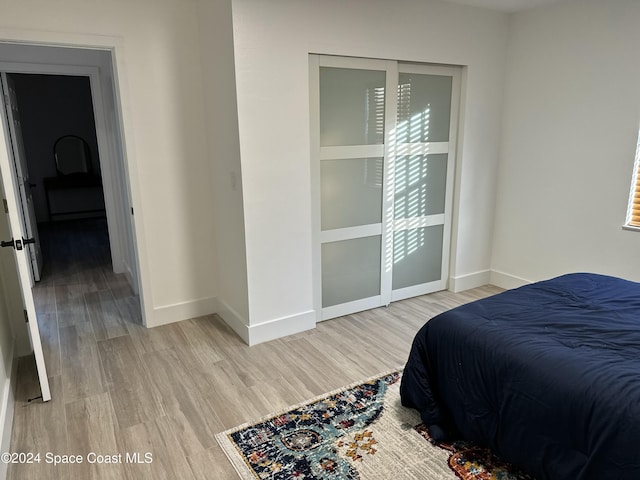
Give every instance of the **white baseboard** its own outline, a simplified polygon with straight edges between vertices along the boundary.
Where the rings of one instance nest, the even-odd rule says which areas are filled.
[[[316,312],[312,311],[304,312],[300,314],[268,321],[254,325],[248,325],[248,319],[244,318],[222,300],[218,298],[218,315],[239,335],[242,340],[250,346],[254,345],[308,330],[316,327]]]
[[[0,406],[0,426],[2,427],[0,452],[6,452],[10,451],[10,443],[12,431],[15,403],[14,388],[17,376],[17,362],[13,355],[14,351],[11,351],[9,356],[11,363],[9,370],[11,375],[5,381],[0,393],[1,397]],[[7,474],[8,464],[4,462],[0,462],[0,479],[5,479]]]
[[[254,325],[248,325],[248,320],[244,318],[222,300],[212,297],[202,299],[160,307],[154,309],[153,318],[147,318],[147,327],[150,328],[184,320],[208,315],[216,313],[249,345],[254,345],[315,328],[316,324],[316,311],[310,311],[287,317],[268,321]]]
[[[112,263],[113,272],[117,274],[124,274],[125,278],[129,285],[132,289],[135,295],[138,295],[139,293],[137,282],[133,274],[133,270],[129,264],[123,260],[117,263]]]
[[[180,321],[212,314],[217,312],[218,304],[216,297],[208,297],[155,308],[153,312],[152,318],[146,317],[147,327],[151,328]]]
[[[250,344],[249,337],[248,319],[243,318],[238,312],[227,304],[224,300],[218,299],[217,302],[218,304],[217,313],[229,327],[236,332],[245,343]]]
[[[137,280],[138,279],[134,278],[133,272],[129,265],[125,263],[125,267],[123,272],[128,283],[132,289],[135,295],[139,295],[139,290]]]
[[[520,287],[534,282],[500,271],[493,270],[491,271],[490,282],[491,284],[505,289],[512,289]]]
[[[449,282],[449,290],[455,293],[474,288],[486,285],[490,283],[491,274],[491,270],[485,270],[455,277],[450,277]]]
[[[501,271],[493,270],[486,270],[455,277],[450,277],[449,282],[449,290],[455,293],[489,284],[497,286],[506,289],[512,289],[534,282]]]
[[[299,314],[269,321],[255,325],[248,326],[248,345],[254,345],[315,328],[316,326],[316,312],[312,310]]]

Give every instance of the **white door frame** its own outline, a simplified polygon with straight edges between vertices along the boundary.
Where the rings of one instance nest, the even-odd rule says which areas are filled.
[[[123,198],[122,192],[112,160],[113,153],[109,147],[110,143],[107,138],[105,113],[101,90],[101,82],[98,67],[88,66],[77,66],[5,62],[0,61],[0,72],[6,73],[73,76],[80,76],[89,78],[92,98],[98,151],[102,180],[113,268],[115,273],[123,273],[125,269],[123,249],[123,244],[126,233],[123,229],[124,225],[120,213],[124,210],[119,199]]]
[[[146,251],[139,246],[144,245],[144,225],[140,222],[136,222],[132,212],[142,212],[140,194],[136,182],[137,178],[135,168],[129,155],[136,150],[132,133],[132,115],[129,103],[127,85],[127,68],[124,55],[125,45],[122,37],[68,32],[59,32],[25,29],[11,29],[0,27],[0,42],[11,45],[50,48],[68,48],[78,50],[86,49],[108,53],[110,57],[109,65],[100,65],[108,70],[113,82],[108,93],[113,95],[114,107],[113,118],[115,131],[107,135],[106,152],[114,161],[106,168],[112,168],[111,174],[120,181],[114,183],[122,189],[113,197],[126,205],[119,211],[117,228],[121,235],[126,235],[130,242],[126,245],[120,244],[119,248],[131,247],[130,262],[125,273],[140,299],[143,326],[148,324],[147,319],[154,309],[150,296],[144,294],[150,290]],[[99,88],[101,75],[95,76],[100,69],[92,64],[88,67],[85,62],[83,68],[94,68],[89,77],[98,79],[91,81],[92,94],[96,92],[94,109],[102,108],[103,114],[96,122],[97,135],[103,134],[107,117],[104,114],[104,106],[100,100],[104,101]],[[14,64],[23,65],[34,64],[43,68],[47,62],[38,63],[14,59]],[[54,65],[55,72],[70,65],[62,62]]]

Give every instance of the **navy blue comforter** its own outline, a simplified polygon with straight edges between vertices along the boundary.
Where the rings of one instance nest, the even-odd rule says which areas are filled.
[[[423,421],[438,435],[440,431],[488,446],[505,459],[519,466],[537,479],[596,480],[640,480],[640,284],[612,277],[592,274],[570,274],[512,290],[450,310],[428,321],[416,335],[402,379],[401,392],[403,405],[419,410]]]

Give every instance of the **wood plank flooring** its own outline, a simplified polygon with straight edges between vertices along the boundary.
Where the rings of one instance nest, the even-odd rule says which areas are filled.
[[[132,479],[236,479],[235,473],[214,439],[216,433],[370,376],[404,365],[414,334],[427,319],[447,309],[501,291],[491,285],[457,294],[441,292],[400,302],[381,308],[320,323],[317,329],[248,348],[220,318],[213,315],[150,329],[141,326],[139,303],[122,277],[111,273],[105,224],[101,221],[67,222],[70,232],[57,225],[42,234],[47,240],[45,252],[46,266],[42,280],[34,290],[53,399],[47,403],[26,401],[40,394],[32,356],[19,360],[16,405],[10,451],[41,453],[41,464],[9,465],[8,479]],[[151,452],[152,463],[90,464],[85,460],[90,452],[102,455]],[[85,462],[79,465],[52,465],[45,462],[46,452],[63,455],[84,455]]]

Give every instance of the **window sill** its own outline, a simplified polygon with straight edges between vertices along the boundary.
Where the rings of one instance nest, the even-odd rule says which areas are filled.
[[[623,224],[622,229],[632,231],[640,232],[640,227],[628,225],[624,225]]]

